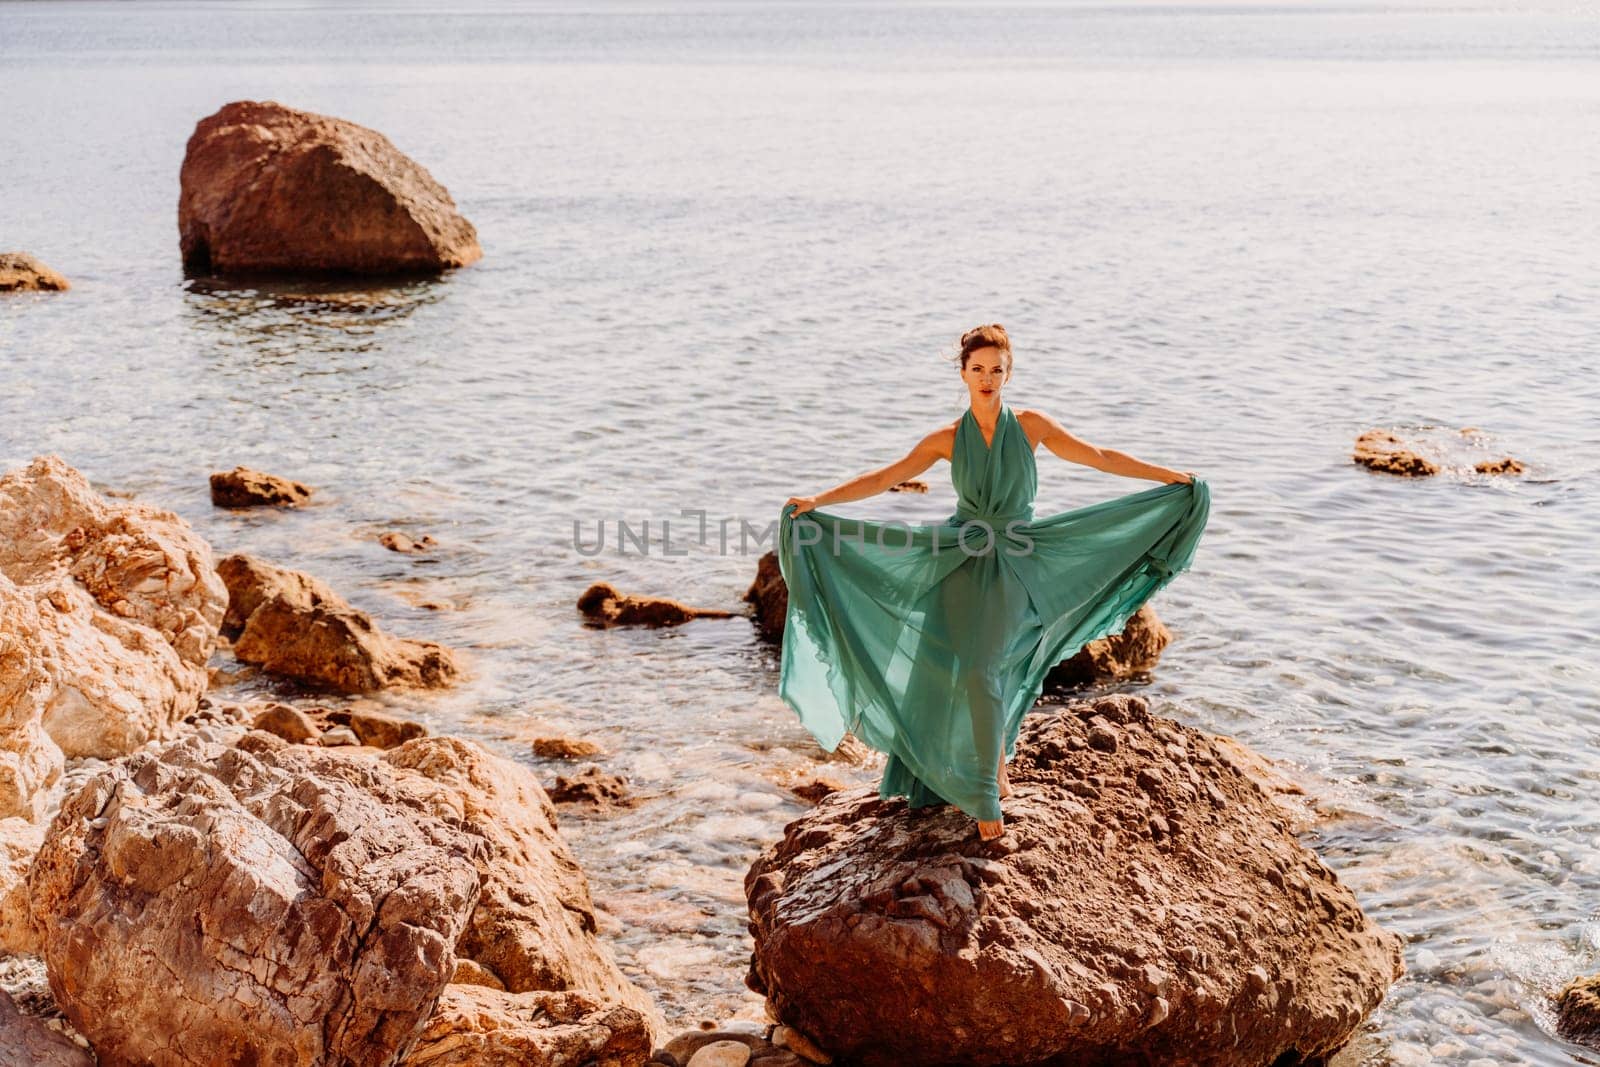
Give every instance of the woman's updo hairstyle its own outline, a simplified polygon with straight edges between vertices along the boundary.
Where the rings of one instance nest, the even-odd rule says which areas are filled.
[[[967,331],[961,336],[959,344],[959,361],[961,369],[965,371],[970,355],[976,350],[987,347],[994,347],[1003,352],[1006,371],[1008,378],[1012,367],[1012,353],[1009,338],[1003,325],[995,323],[975,327]]]

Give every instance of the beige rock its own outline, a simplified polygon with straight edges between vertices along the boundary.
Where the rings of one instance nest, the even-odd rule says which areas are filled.
[[[71,288],[67,279],[27,252],[0,253],[0,292],[35,291],[64,291]]]
[[[712,1041],[698,1049],[688,1061],[686,1067],[746,1067],[751,1058],[751,1050],[744,1042],[731,1040]]]
[[[424,535],[419,539],[399,531],[388,531],[379,536],[379,543],[392,551],[405,554],[420,554],[433,550],[436,546],[435,539],[430,535]]]
[[[54,641],[42,622],[31,591],[20,588],[0,572],[0,819],[16,816],[37,822],[45,813],[52,787],[61,779],[64,762],[60,748],[44,730],[43,713],[54,703],[59,662],[53,655]]]
[[[35,602],[39,624],[14,634],[39,654],[55,684],[43,707],[42,725],[67,756],[122,756],[148,741],[171,737],[179,720],[193,713],[208,683],[207,665],[227,601],[226,590],[214,571],[210,547],[176,514],[141,503],[108,499],[95,492],[81,474],[54,456],[39,456],[26,468],[0,476],[0,572]]]
[[[176,1067],[246,1062],[390,1065],[420,1032],[455,968],[454,947],[478,900],[482,840],[401,800],[409,778],[373,759],[363,760],[361,787],[341,775],[320,775],[307,754],[329,759],[323,750],[289,746],[272,736],[253,732],[236,749],[191,738],[119,761],[66,800],[29,873],[30,906],[54,995],[63,1012],[108,1063],[159,1063]]]
[[[281,703],[270,703],[255,716],[252,725],[254,729],[266,731],[293,744],[315,743],[322,731],[308,714],[293,706]]]
[[[189,140],[180,175],[179,225],[182,259],[188,269],[220,272],[328,272],[370,274],[441,270],[470,264],[483,255],[473,226],[461,216],[445,187],[380,133],[348,121],[283,106],[275,102],[234,101],[199,122]]]
[[[601,755],[603,751],[599,745],[585,739],[547,736],[534,738],[531,744],[532,752],[540,758],[569,760],[590,758]]]
[[[212,503],[217,507],[240,508],[259,506],[277,506],[294,507],[308,501],[314,490],[301,482],[242,466],[236,466],[232,470],[212,473],[209,480]]]
[[[26,879],[28,870],[43,841],[44,828],[23,818],[0,818],[0,954],[34,954],[37,950],[37,941],[29,912]]]
[[[449,985],[425,1031],[403,1062],[406,1067],[641,1067],[650,1053],[650,1033],[640,1012],[582,991],[535,991],[511,993],[474,986]]]

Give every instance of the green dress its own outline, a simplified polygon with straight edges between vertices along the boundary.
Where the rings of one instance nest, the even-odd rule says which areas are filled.
[[[832,752],[848,732],[889,757],[878,789],[882,797],[905,795],[911,807],[950,802],[981,821],[1001,818],[996,771],[1002,752],[1010,759],[1023,717],[1038,699],[1050,668],[1100,637],[1120,632],[1131,614],[1191,563],[1210,510],[1206,481],[1166,484],[1041,519],[1032,518],[1038,471],[1026,434],[1010,407],[1004,405],[988,446],[969,407],[958,424],[950,466],[958,510],[943,523],[915,524],[849,519],[815,509],[796,516],[788,503],[781,513],[778,556],[789,595],[778,692],[822,746]]]

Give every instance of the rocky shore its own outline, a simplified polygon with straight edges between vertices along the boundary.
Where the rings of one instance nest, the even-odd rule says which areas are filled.
[[[1034,712],[1018,745],[1007,839],[984,844],[954,809],[912,812],[869,789],[810,782],[816,804],[755,860],[745,880],[753,948],[747,985],[766,998],[768,1019],[672,1035],[652,998],[622,974],[598,924],[586,877],[562,836],[555,803],[636,804],[621,780],[590,763],[546,789],[527,767],[462,737],[435,736],[408,719],[304,699],[233,702],[212,687],[233,678],[214,655],[333,697],[385,688],[426,696],[461,676],[453,650],[388,634],[313,575],[237,553],[221,557],[174,512],[100,494],[57,456],[0,476],[0,944],[0,1061],[73,1064],[664,1064],[675,1065],[1171,1063],[1256,1064],[1326,1055],[1347,1040],[1401,972],[1399,938],[1372,925],[1337,878],[1296,840],[1294,820],[1260,759],[1236,744],[1152,715],[1139,697],[1117,696]],[[1170,635],[1149,612],[1126,633],[1083,655],[1062,686],[1150,669]],[[771,637],[784,592],[763,560],[747,600]],[[700,613],[660,610],[609,591],[606,600],[634,604],[604,625],[676,625]],[[537,737],[531,750],[561,761],[600,755],[584,738]]]

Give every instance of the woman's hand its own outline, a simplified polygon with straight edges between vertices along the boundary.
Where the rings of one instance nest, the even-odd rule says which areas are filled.
[[[1167,479],[1166,484],[1191,483],[1194,481],[1194,472],[1190,471],[1186,471],[1177,474],[1173,477]]]
[[[801,514],[816,507],[816,497],[790,497],[786,502],[786,506],[789,504],[795,504],[795,509],[794,514],[797,515]]]

